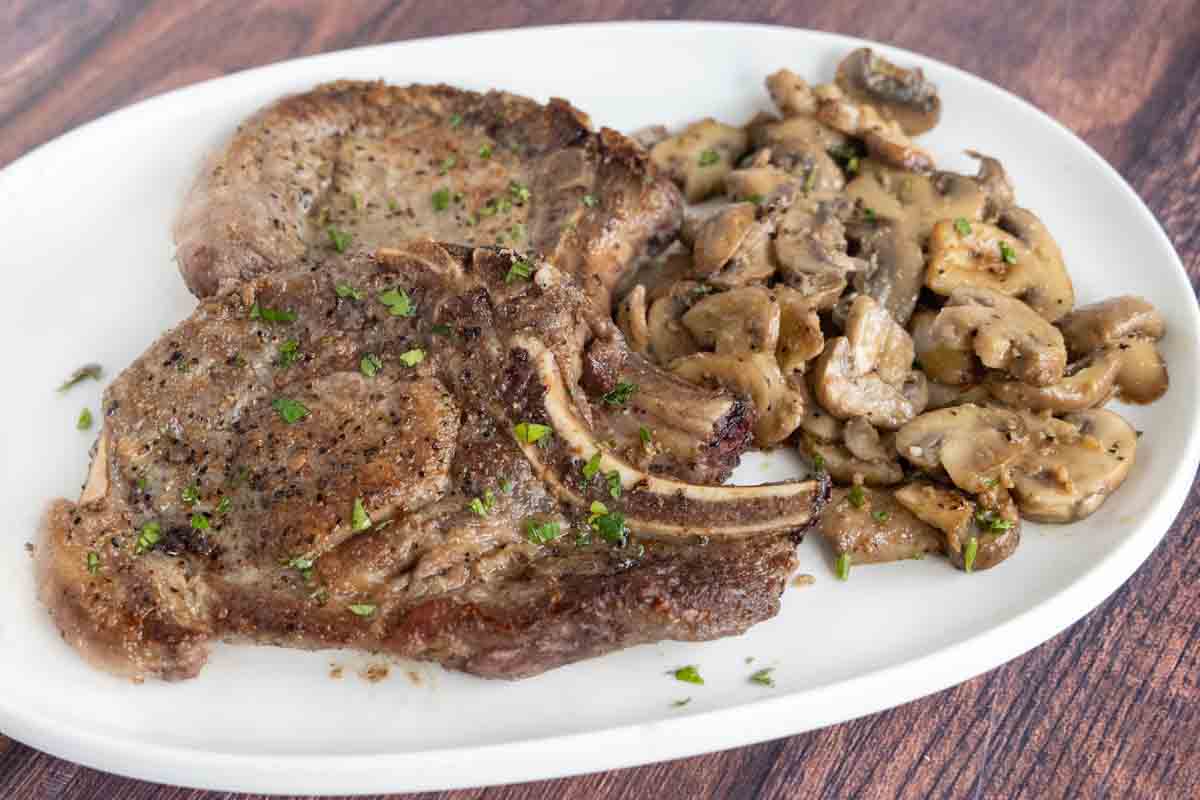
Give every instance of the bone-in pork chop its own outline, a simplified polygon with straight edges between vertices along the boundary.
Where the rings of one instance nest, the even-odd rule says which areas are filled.
[[[682,219],[682,198],[670,180],[657,172],[642,147],[613,130],[592,131],[587,116],[559,98],[545,105],[505,92],[476,93],[441,85],[390,86],[379,82],[338,81],[280,100],[248,119],[204,168],[186,200],[175,229],[178,262],[188,287],[200,298],[215,293],[223,284],[255,277],[277,266],[307,259],[314,264],[328,263],[331,254],[356,252],[414,238],[538,251],[575,277],[601,309],[608,310],[611,290],[636,259],[672,242]]]
[[[486,676],[516,678],[630,645],[664,639],[699,640],[737,633],[775,613],[786,578],[795,565],[794,545],[827,499],[827,479],[739,488],[697,485],[643,470],[637,447],[654,448],[655,430],[627,445],[599,440],[598,419],[632,403],[593,388],[635,367],[645,380],[672,380],[630,359],[618,330],[592,309],[578,285],[547,262],[525,260],[510,252],[417,242],[398,250],[334,260],[321,268],[270,272],[202,302],[192,316],[160,339],[109,386],[103,402],[104,423],[82,497],[52,505],[38,552],[40,593],[66,640],[92,661],[120,674],[180,680],[198,673],[212,640],[250,641],[297,647],[350,647],[427,660]]]

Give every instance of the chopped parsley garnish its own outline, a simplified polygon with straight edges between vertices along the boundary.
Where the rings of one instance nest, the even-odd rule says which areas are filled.
[[[365,293],[360,290],[355,288],[345,282],[339,283],[335,286],[335,293],[337,297],[351,299],[360,301],[365,298]]]
[[[545,437],[552,432],[549,426],[528,422],[522,422],[514,426],[514,432],[518,441],[527,444],[534,444]]]
[[[528,187],[516,181],[510,181],[509,188],[509,193],[513,202],[519,205],[524,205],[530,198],[531,194]]]
[[[865,218],[868,222],[874,223],[877,219],[877,215],[873,208],[868,207],[864,207],[863,211]]]
[[[1017,256],[1015,251],[1007,242],[1001,241],[999,243],[999,249],[1002,260],[1009,264],[1017,264]]]
[[[609,492],[613,499],[619,499],[623,488],[620,474],[618,470],[613,470],[605,474],[605,479],[609,489]]]
[[[444,211],[450,206],[451,194],[448,188],[444,187],[433,192],[431,199],[433,209],[438,212]]]
[[[495,493],[491,490],[486,490],[482,497],[473,498],[467,505],[468,509],[481,517],[485,517],[494,507],[496,502]]]
[[[457,164],[457,157],[454,155],[449,155],[442,161],[439,174],[444,175]]]
[[[890,517],[890,512],[884,510],[880,510],[872,513],[873,518],[880,523],[886,522]]]
[[[851,565],[851,559],[849,553],[841,553],[838,557],[835,563],[835,574],[838,580],[847,581],[849,576]]]
[[[389,210],[394,212],[398,210],[399,206],[398,202],[394,199],[388,199],[387,203]]]
[[[190,525],[193,530],[206,530],[211,526],[208,518],[204,513],[197,512],[191,516]]]
[[[514,242],[518,242],[527,237],[527,230],[524,223],[515,223],[509,228],[509,233]]]
[[[493,151],[491,144],[485,144],[480,147],[478,153],[479,156],[484,159],[490,159],[492,155]]]
[[[599,450],[584,464],[581,471],[585,479],[590,481],[599,471],[602,454]]]
[[[360,361],[360,370],[363,375],[367,377],[374,377],[382,368],[382,363],[378,356],[372,353],[366,353]]]
[[[803,186],[803,190],[806,195],[810,193],[815,188],[817,179],[817,171],[815,166],[808,168]]]
[[[677,708],[685,706],[691,702],[692,698],[690,696],[685,698],[679,699],[672,701],[671,706]]]
[[[270,323],[282,322],[283,323],[291,322],[297,319],[297,312],[290,310],[282,310],[263,307],[256,303],[251,308],[250,318],[254,320],[261,320]]]
[[[649,446],[652,442],[652,434],[650,430],[643,426],[639,427],[639,438],[644,446]]]
[[[357,616],[362,617],[369,617],[373,615],[378,607],[374,604],[353,604],[348,607],[350,611]]]
[[[815,471],[818,475],[825,472],[825,460],[823,456],[818,453],[812,457],[813,466]]]
[[[529,280],[533,272],[533,267],[531,263],[523,259],[515,259],[505,277],[505,283],[510,284],[520,280]]]
[[[277,411],[281,419],[287,424],[293,424],[310,415],[309,409],[300,402],[287,398],[278,398],[272,402],[272,408]]]
[[[704,680],[695,665],[688,665],[677,669],[671,672],[675,679],[679,681],[700,685],[704,685]]]
[[[180,492],[180,497],[183,502],[189,505],[196,503],[200,498],[199,488],[194,484],[183,488]]]
[[[622,546],[627,542],[628,530],[624,516],[619,512],[609,512],[605,505],[597,501],[593,501],[590,506],[589,527],[596,532],[606,541],[611,544]]]
[[[975,562],[978,550],[978,538],[973,536],[968,539],[963,552],[963,559],[964,571],[968,573],[973,572]]]
[[[341,230],[333,225],[329,225],[326,229],[332,247],[339,253],[344,253],[349,246],[353,238],[352,234]]]
[[[511,494],[513,490],[514,486],[511,480],[504,478],[500,481],[500,487],[502,491],[506,494]]]
[[[534,544],[544,544],[558,539],[561,535],[561,528],[558,522],[554,522],[538,523],[531,520],[526,524],[526,537],[528,541]]]
[[[302,358],[303,354],[299,350],[299,344],[297,339],[288,339],[280,345],[276,362],[279,367],[285,369]]]
[[[848,492],[847,498],[851,505],[856,508],[862,508],[865,503],[865,494],[861,486],[855,485]]]
[[[313,559],[305,556],[298,556],[284,562],[284,566],[296,570],[300,572],[305,581],[309,581],[312,577],[312,571],[314,564]]]
[[[84,407],[80,412],[76,421],[76,426],[77,430],[84,431],[88,430],[92,427],[93,421],[93,415],[89,408]]]
[[[147,480],[144,476],[137,478],[136,485],[137,489],[142,492],[146,491],[148,484]]]
[[[606,404],[613,405],[622,405],[626,403],[632,394],[638,390],[637,384],[621,381],[610,391],[603,395],[602,399]]]
[[[361,497],[356,497],[353,502],[351,516],[351,530],[356,533],[368,530],[372,525],[372,521],[365,510]]]
[[[89,379],[98,381],[102,374],[102,367],[98,364],[92,363],[80,367],[73,371],[62,384],[58,385],[57,392],[65,392],[82,382]]]
[[[231,510],[232,504],[230,497],[226,496],[221,498],[215,509],[215,513],[223,515],[227,513]]]
[[[463,122],[463,118],[461,114],[455,113],[449,117],[449,124],[451,128],[458,128]]]
[[[757,205],[761,205],[765,201],[765,197],[761,194],[754,193],[746,197],[746,201],[750,202],[757,206]]]
[[[850,175],[857,173],[859,169],[862,152],[858,147],[851,143],[847,143],[833,147],[828,150],[829,155]]]
[[[360,210],[362,203],[360,195],[357,193],[351,193],[351,202],[353,210]]]
[[[599,203],[598,199],[594,194],[588,193],[583,196],[582,199],[583,204],[589,208],[595,208]]]
[[[387,306],[391,315],[399,317],[409,317],[415,315],[415,307],[408,293],[404,289],[394,288],[380,293],[377,298],[383,305]]]
[[[764,668],[753,673],[749,678],[750,682],[763,686],[772,688],[776,685],[771,675],[775,668]]]
[[[161,540],[161,525],[156,521],[151,521],[143,524],[140,530],[135,549],[135,554],[140,555],[152,549]]]
[[[88,552],[86,558],[86,567],[90,575],[95,575],[98,573],[100,566],[100,559],[98,553],[94,552]]]
[[[407,367],[414,367],[423,361],[425,357],[425,351],[419,348],[406,351],[399,356],[400,361]]]
[[[720,161],[720,156],[716,150],[712,149],[707,149],[702,151],[699,157],[698,162],[700,166],[705,167],[713,165]]]
[[[489,217],[501,213],[506,213],[512,209],[512,202],[508,197],[491,198],[477,213],[481,216]]]
[[[1010,529],[1014,526],[1013,522],[1001,516],[997,511],[990,509],[983,509],[975,513],[975,521],[980,528],[986,533],[1001,533]]]
[[[450,326],[442,324],[437,324],[432,326],[431,331],[434,335],[450,337],[454,334]]]
[[[972,231],[972,227],[966,218],[961,217],[954,219],[953,226],[957,233],[962,236],[968,236]]]

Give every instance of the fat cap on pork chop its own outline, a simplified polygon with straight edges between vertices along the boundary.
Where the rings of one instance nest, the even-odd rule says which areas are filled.
[[[597,318],[576,283],[545,261],[525,261],[513,252],[424,243],[332,261],[320,268],[269,272],[202,302],[190,317],[158,340],[107,388],[92,467],[81,498],[51,505],[37,552],[40,595],[66,640],[92,662],[123,675],[182,680],[199,672],[212,640],[247,641],[297,647],[348,647],[411,657],[490,677],[517,678],[635,644],[666,639],[699,640],[734,634],[776,613],[798,540],[828,498],[828,479],[737,488],[697,485],[638,469],[623,449],[600,442],[591,426],[601,400],[586,389],[587,353],[623,351],[623,340],[610,321]],[[529,264],[528,278],[507,280],[520,264]]]

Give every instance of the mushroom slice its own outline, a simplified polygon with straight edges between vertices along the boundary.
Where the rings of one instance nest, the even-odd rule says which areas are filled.
[[[820,463],[823,469],[837,482],[843,484],[862,483],[869,486],[888,486],[897,484],[904,479],[903,469],[895,457],[889,459],[869,460],[858,458],[841,443],[824,441],[806,432],[799,437],[798,450],[814,463]]]
[[[1154,341],[1146,338],[1130,337],[1118,341],[1100,351],[1100,358],[1112,358],[1121,365],[1115,379],[1118,398],[1125,402],[1143,404],[1154,402],[1166,393],[1169,383],[1167,367]]]
[[[1048,410],[1057,413],[1072,412],[1100,406],[1107,402],[1113,394],[1122,364],[1118,355],[1102,354],[1069,364],[1062,381],[1049,386],[1033,386],[1021,382],[990,379],[985,383],[988,393],[997,400],[1009,406],[1037,411]]]
[[[724,183],[726,195],[732,199],[758,203],[787,193],[800,185],[800,179],[788,172],[772,165],[741,168],[730,172],[726,177]]]
[[[784,67],[768,76],[765,81],[768,92],[777,108],[786,116],[811,115],[817,110],[817,100],[809,84],[801,77]]]
[[[1066,416],[1062,419],[1028,417],[1033,431],[1033,449],[1015,465],[1012,473],[1013,491],[1022,516],[1040,522],[1066,523],[1082,519],[1093,513],[1124,481],[1135,461],[1136,432],[1122,417],[1107,409],[1092,409]]]
[[[705,291],[701,284],[689,281],[678,281],[672,288],[669,294],[654,301],[650,306],[647,318],[649,353],[658,364],[665,366],[678,358],[697,352],[700,348],[681,321],[682,316]]]
[[[772,291],[780,311],[778,343],[776,349],[776,356],[780,368],[785,375],[803,371],[807,362],[820,354],[824,346],[824,338],[814,299],[810,299],[797,290],[784,286],[777,286]]]
[[[646,300],[646,289],[644,285],[638,284],[619,302],[617,313],[617,323],[631,349],[643,355],[647,354],[650,346],[649,337],[648,312]]]
[[[895,446],[899,455],[916,466],[931,472],[945,471],[955,485],[974,495],[1003,484],[1008,470],[1025,452],[1028,440],[1026,422],[1017,412],[967,403],[924,413],[901,428],[896,433]]]
[[[855,275],[853,280],[855,290],[876,300],[902,325],[907,323],[915,307],[920,292],[925,269],[925,260],[917,240],[895,223],[877,222],[865,227],[871,232],[857,237],[859,244],[858,258],[867,262],[869,267]]]
[[[835,80],[838,86],[850,97],[860,102],[871,104],[885,118],[897,122],[905,134],[917,135],[932,129],[940,119],[941,105],[936,86],[926,80],[920,68],[902,69],[867,48],[859,48],[847,55],[839,64]]]
[[[932,382],[954,386],[962,386],[976,383],[981,377],[978,363],[971,353],[934,341],[930,333],[938,312],[926,309],[920,309],[915,312],[910,320],[909,329],[914,345],[915,356],[920,368]],[[929,390],[934,391],[932,384]]]
[[[789,283],[799,283],[806,276],[830,274],[843,278],[848,273],[864,269],[867,264],[848,256],[844,220],[852,212],[852,206],[842,198],[816,197],[796,199],[777,221],[774,252],[783,279]]]
[[[845,146],[849,139],[846,135],[822,123],[812,116],[790,116],[781,120],[769,120],[759,124],[749,126],[752,145],[757,148],[767,147],[772,150],[772,162],[791,171],[790,166],[775,159],[786,159],[797,150],[823,153],[828,157],[828,150]],[[840,173],[835,164],[833,169]]]
[[[756,222],[756,209],[753,203],[737,203],[726,206],[710,216],[698,225],[693,242],[693,271],[697,276],[706,277],[718,270],[732,259]]]
[[[873,105],[856,102],[847,96],[836,85],[820,85],[814,89],[817,99],[816,119],[841,132],[861,139],[872,156],[896,167],[915,172],[928,172],[934,169],[934,160],[928,152],[911,141],[897,122],[884,118]]]
[[[995,220],[1003,210],[1015,204],[1015,192],[1005,169],[999,160],[968,149],[965,154],[979,161],[979,167],[974,180],[986,195],[987,202],[982,219],[987,220]]]
[[[682,132],[658,142],[650,151],[651,160],[680,186],[688,202],[699,202],[720,191],[725,177],[748,147],[748,136],[742,129],[721,123],[711,118],[706,118],[690,125]]]
[[[1139,297],[1127,295],[1116,297],[1078,308],[1062,318],[1058,323],[1072,356],[1083,356],[1127,337],[1140,337],[1158,340],[1165,334],[1165,323],[1158,311],[1147,301]]]
[[[772,227],[765,221],[756,221],[750,225],[749,229],[731,258],[721,267],[707,276],[707,282],[720,288],[732,288],[766,280],[776,272],[776,264],[771,255],[771,242]]]
[[[756,446],[770,447],[786,439],[799,425],[804,415],[804,390],[781,373],[772,353],[747,353],[735,355],[698,353],[673,361],[670,371],[693,384],[718,385],[750,398],[758,414],[753,428]]]
[[[952,172],[938,172],[931,175],[918,175],[891,167],[874,160],[868,159],[861,162],[859,173],[846,187],[846,194],[863,207],[872,209],[877,217],[895,222],[921,242],[928,238],[933,227],[940,220],[962,218],[972,220],[982,219],[988,205],[988,195],[977,178]]]
[[[976,503],[957,490],[922,481],[905,485],[894,491],[896,501],[918,518],[940,531],[944,539],[944,550],[955,566],[969,572],[991,568],[1015,552],[1020,540],[1020,521],[1015,504],[1005,490],[990,491]]]
[[[670,293],[676,282],[687,279],[692,273],[692,254],[681,247],[673,247],[662,256],[648,261],[640,267],[630,281],[630,287],[641,283],[645,288],[645,297],[647,306],[657,299]]]
[[[847,556],[852,565],[879,563],[922,558],[926,553],[942,551],[942,536],[936,529],[921,520],[902,505],[887,491],[861,487],[834,489],[831,498],[820,519],[817,530],[832,547],[837,557]]]
[[[852,304],[846,322],[846,335],[830,340],[816,361],[813,373],[813,386],[821,406],[836,418],[866,417],[873,425],[888,429],[898,428],[920,413],[927,401],[924,374],[912,371],[913,345],[906,331],[870,297],[860,296]]]
[[[973,385],[955,386],[929,381],[928,386],[929,399],[926,407],[927,411],[950,407],[969,403],[979,405],[986,404],[992,401],[992,397],[984,385]]]
[[[929,262],[925,272],[925,285],[937,294],[948,295],[959,287],[983,287],[1022,300],[1046,319],[1053,321],[1069,311],[1073,304],[1073,289],[1057,246],[1034,216],[1021,208],[1004,211],[1000,220],[1023,220],[1020,230],[1029,238],[1029,242],[998,227],[981,222],[972,223],[963,218],[942,220],[933,227],[929,241]]]
[[[895,452],[885,448],[878,432],[865,417],[859,417],[846,421],[843,428],[843,437],[846,448],[854,457],[866,461],[878,461],[893,458]]]
[[[1066,366],[1066,351],[1062,333],[1024,303],[988,288],[978,287],[963,287],[954,290],[946,304],[934,320],[929,333],[933,342],[966,352],[973,351],[987,367],[1005,370],[1020,381],[1039,386],[1049,386],[1061,380]]]
[[[772,291],[762,287],[745,287],[705,296],[683,315],[682,322],[701,347],[712,348],[719,354],[730,354],[760,352],[773,353],[780,339],[781,311]]]

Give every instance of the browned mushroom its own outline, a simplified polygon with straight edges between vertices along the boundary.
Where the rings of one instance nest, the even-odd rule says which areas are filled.
[[[963,287],[955,290],[932,324],[929,333],[933,343],[964,352],[974,352],[986,367],[1005,370],[1020,381],[1039,386],[1047,386],[1061,381],[1066,364],[1066,350],[1061,332],[1024,303],[987,288]]]
[[[1025,453],[1028,439],[1026,422],[1016,411],[975,405],[969,403],[923,413],[897,431],[895,445],[900,456],[926,471],[935,474],[945,472],[955,485],[972,494],[978,494],[1003,483],[1010,467]]]
[[[998,488],[985,491],[983,495],[973,500],[957,490],[919,480],[894,491],[895,499],[912,514],[940,531],[944,539],[944,551],[955,566],[969,572],[989,569],[1007,558],[1016,550],[1020,540],[1020,519],[1015,505],[1006,490]]]
[[[755,443],[760,447],[770,447],[786,439],[799,425],[804,413],[804,392],[797,382],[781,373],[773,353],[714,354],[701,352],[678,359],[670,367],[672,372],[690,382],[705,385],[718,385],[751,399],[757,412],[754,430]]]
[[[835,490],[820,519],[817,530],[830,545],[844,567],[922,558],[926,554],[943,550],[942,535],[934,528],[921,520],[902,505],[888,491],[861,487]]]
[[[748,147],[748,137],[744,130],[706,118],[690,125],[680,133],[660,141],[650,150],[651,160],[680,186],[688,202],[698,202],[720,191],[725,178]]]
[[[1150,403],[1161,397],[1169,386],[1169,377],[1166,364],[1154,343],[1165,334],[1165,325],[1161,316],[1146,300],[1131,296],[1122,296],[1079,308],[1059,321],[1069,353],[1091,361],[1116,362],[1117,366],[1113,382],[1120,400],[1136,403]]]
[[[728,291],[710,294],[697,301],[682,317],[682,321],[694,340],[703,347],[713,349],[719,354],[762,352],[773,353],[780,339],[781,311],[773,291],[762,287],[744,287]]]
[[[852,99],[873,105],[884,118],[896,121],[907,135],[916,135],[932,129],[940,119],[941,103],[936,87],[925,79],[921,68],[901,69],[868,48],[860,48],[853,51],[841,61],[837,70],[836,83]]]
[[[828,341],[822,355],[817,358],[813,372],[813,385],[819,402],[826,411],[838,418],[866,417],[872,424],[883,428],[894,429],[909,421],[923,410],[927,398],[924,375],[912,370],[913,351],[912,342],[905,330],[869,297],[861,296],[854,301],[847,317],[845,335]]]
[[[813,89],[817,99],[816,119],[834,129],[848,135],[861,139],[872,156],[893,166],[915,172],[929,172],[934,168],[934,160],[929,153],[911,141],[898,123],[885,118],[873,105],[855,101],[835,85],[822,85]]]
[[[1022,515],[1034,521],[1064,523],[1083,519],[1096,511],[1123,482],[1134,464],[1137,438],[1135,430],[1120,415],[1105,409],[1092,409],[1060,418],[1025,416],[1031,433],[1031,449],[1015,466],[1012,472],[1013,490]]]
[[[929,261],[925,274],[925,285],[937,294],[948,295],[959,287],[982,287],[1022,300],[1046,319],[1052,322],[1071,310],[1074,298],[1073,288],[1057,245],[1036,217],[1024,209],[1010,208],[1001,213],[1000,224],[1010,230],[981,222],[970,222],[964,218],[942,220],[933,227],[929,241]]]

